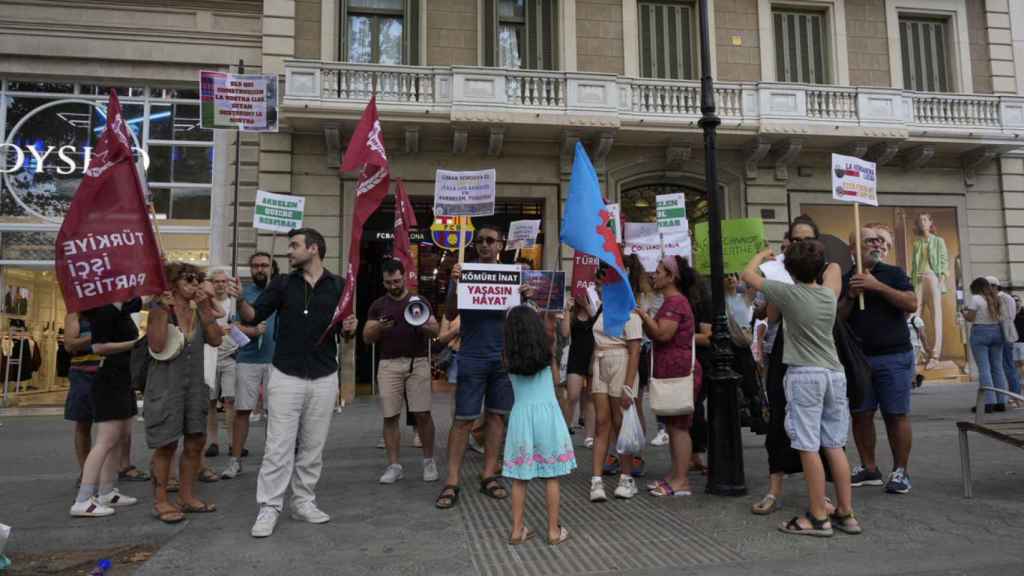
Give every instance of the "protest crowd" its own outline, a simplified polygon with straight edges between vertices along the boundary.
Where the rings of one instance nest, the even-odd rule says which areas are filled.
[[[328,244],[317,230],[305,226],[288,232],[288,272],[279,272],[273,255],[258,251],[247,260],[251,280],[245,284],[226,267],[207,271],[179,261],[147,267],[145,287],[160,278],[165,284],[145,293],[126,285],[113,293],[133,296],[92,306],[68,301],[67,333],[72,365],[66,415],[76,425],[75,444],[81,475],[70,515],[97,519],[149,499],[127,482],[150,481],[154,517],[170,524],[218,509],[202,496],[202,483],[256,480],[258,509],[250,533],[257,538],[272,536],[291,488],[288,510],[294,520],[321,525],[331,520],[315,496],[338,392],[338,347],[360,335],[379,355],[376,377],[384,452],[380,484],[396,484],[407,474],[400,460],[401,426],[412,425],[423,460],[417,476],[440,485],[433,503],[439,511],[457,508],[466,485],[494,500],[512,499],[508,543],[519,545],[536,536],[524,520],[528,482],[543,481],[548,522],[539,536],[554,546],[571,538],[572,528],[559,522],[560,478],[589,473],[589,501],[597,505],[610,499],[698,497],[690,478],[707,472],[708,424],[706,405],[714,316],[710,285],[700,263],[708,243],[688,240],[646,262],[617,243],[594,169],[578,144],[560,242],[596,260],[589,277],[556,288],[558,305],[526,278],[529,265],[509,258],[507,231],[480,218],[469,259],[454,265],[438,309],[412,292],[409,257],[399,248],[383,264],[383,294],[362,318],[352,312],[352,267],[344,278],[323,267]],[[753,515],[777,513],[788,476],[802,472],[808,495],[805,513],[780,521],[777,528],[786,534],[827,537],[872,529],[856,515],[855,488],[875,487],[896,496],[911,493],[911,394],[921,357],[918,279],[885,260],[892,243],[883,226],[865,222],[849,240],[849,254],[829,253],[813,218],[794,217],[779,248],[761,242],[724,280],[725,308],[743,425],[764,438],[770,489],[750,504]],[[983,385],[1020,392],[1012,328],[1021,307],[990,277],[974,279],[961,313],[972,326],[970,342]],[[342,169],[361,171],[353,244],[358,245],[361,224],[389,192],[388,170],[372,102],[346,153]],[[454,386],[447,443],[437,442],[433,381],[437,373]],[[136,406],[136,390],[141,390],[146,444],[153,454],[145,472],[127,459]],[[247,459],[250,422],[267,419],[262,462],[251,467]],[[462,467],[467,449],[482,451],[485,465],[479,478],[465,478]],[[671,456],[669,469],[649,469],[643,453],[665,446]],[[880,410],[891,456],[878,456],[875,414]],[[990,392],[983,411],[1002,412],[1017,406]],[[593,451],[590,471],[576,471],[580,449]],[[216,471],[210,464],[227,441],[228,466]],[[143,272],[137,263],[118,261],[109,273]],[[142,339],[132,314],[149,311]],[[220,437],[219,406],[227,417],[227,438]],[[62,232],[78,221],[69,215]],[[651,412],[657,429],[646,429]]]

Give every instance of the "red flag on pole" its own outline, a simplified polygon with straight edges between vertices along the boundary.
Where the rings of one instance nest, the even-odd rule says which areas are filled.
[[[418,270],[410,249],[410,231],[417,226],[415,214],[405,189],[403,180],[398,178],[395,190],[395,217],[393,251],[392,256],[401,262],[406,272],[406,287],[411,290],[416,290],[418,283]]]
[[[367,105],[346,150],[340,170],[342,172],[361,170],[356,186],[356,195],[349,257],[345,288],[325,335],[329,333],[345,318],[352,314],[354,291],[360,264],[361,241],[364,224],[377,209],[388,192],[389,186],[389,166],[382,138],[382,132],[374,96]]]
[[[118,302],[123,302],[139,296],[160,294],[168,289],[156,235],[148,213],[143,189],[132,155],[131,139],[116,92],[111,90],[107,113],[107,124],[99,138],[88,166],[57,236],[55,249],[56,273],[68,311],[76,312]]]

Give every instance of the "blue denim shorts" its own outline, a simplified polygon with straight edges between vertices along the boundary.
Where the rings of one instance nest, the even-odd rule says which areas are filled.
[[[904,415],[910,413],[913,382],[916,372],[914,351],[908,351],[889,355],[865,356],[872,370],[872,385],[864,390],[863,402],[854,412],[872,412],[880,408],[884,415]]]
[[[457,385],[455,393],[455,420],[474,420],[480,416],[482,407],[488,412],[506,415],[511,411],[514,401],[514,393],[511,382],[500,358],[477,358],[459,354],[458,361]]]
[[[846,389],[846,380],[844,372],[816,367],[791,367],[787,370],[783,383],[787,404],[784,425],[793,449],[800,451],[816,452],[821,448],[841,448],[846,445],[850,421],[850,417]]]
[[[92,390],[95,379],[95,372],[88,372],[72,368],[68,371],[68,376],[70,385],[66,397],[64,417],[66,421],[83,422],[92,422],[94,418],[92,406]]]

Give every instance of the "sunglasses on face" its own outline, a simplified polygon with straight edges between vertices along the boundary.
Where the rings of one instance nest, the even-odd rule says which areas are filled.
[[[179,279],[187,283],[194,284],[199,284],[202,280],[201,276],[194,273],[186,273],[179,277]]]
[[[475,242],[478,246],[484,244],[491,245],[496,244],[499,240],[494,237],[488,237],[480,236],[476,238]]]

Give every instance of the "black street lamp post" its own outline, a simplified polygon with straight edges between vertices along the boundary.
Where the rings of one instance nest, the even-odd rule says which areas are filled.
[[[725,312],[724,277],[724,266],[722,250],[722,232],[720,216],[721,194],[718,184],[716,130],[721,121],[716,112],[709,48],[708,0],[700,0],[700,9],[701,103],[702,119],[698,122],[704,133],[706,190],[708,197],[709,236],[712,298],[714,314],[712,344],[712,368],[707,376],[709,381],[708,407],[709,411],[709,475],[706,489],[708,493],[727,496],[740,496],[746,494],[739,416],[738,393],[741,377],[732,368],[733,357]]]

